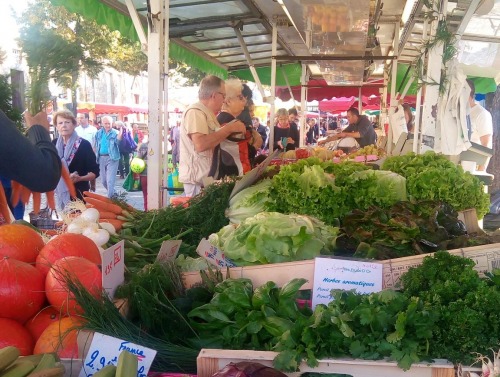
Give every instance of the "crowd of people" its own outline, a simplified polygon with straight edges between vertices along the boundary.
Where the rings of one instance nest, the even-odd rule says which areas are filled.
[[[96,180],[99,176],[109,198],[114,195],[117,176],[123,179],[130,174],[130,161],[134,156],[148,161],[148,139],[136,124],[128,124],[103,115],[97,128],[87,115],[79,112],[76,117],[68,109],[54,113],[52,118],[58,137],[51,141],[47,116],[44,112],[35,115],[25,114],[25,122],[28,130],[25,138],[4,114],[0,112],[0,140],[4,141],[0,150],[0,178],[7,196],[11,191],[10,181],[15,181],[34,191],[43,192],[55,190],[58,207],[62,208],[71,200],[69,190],[61,178],[61,169],[68,169],[70,177],[76,189],[78,199],[83,199],[83,191],[95,191]],[[232,175],[243,175],[266,157],[270,147],[270,121],[265,126],[256,115],[250,88],[238,79],[223,80],[215,76],[207,76],[201,81],[197,101],[185,110],[182,121],[172,127],[168,138],[171,145],[172,166],[179,171],[179,182],[183,183],[185,196],[193,196],[199,193],[209,178],[219,179]],[[355,108],[348,109],[346,119],[348,125],[344,128],[344,120],[336,117],[329,121],[314,117],[305,119],[304,141],[300,140],[299,114],[295,108],[279,108],[272,125],[274,136],[272,148],[282,151],[294,150],[301,145],[323,145],[329,142],[346,138],[354,138],[360,147],[376,143],[377,137],[373,122]],[[492,149],[492,115],[474,100],[475,89],[473,83],[469,82],[471,92],[469,101],[470,109],[470,141]],[[409,134],[414,131],[414,118],[410,106],[405,104],[403,108]],[[144,208],[147,209],[147,168],[136,177],[140,180],[144,196]],[[10,208],[16,216],[22,217],[24,209],[21,203]]]

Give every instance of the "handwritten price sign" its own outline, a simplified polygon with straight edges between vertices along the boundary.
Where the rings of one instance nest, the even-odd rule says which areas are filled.
[[[331,290],[335,289],[346,290],[354,290],[359,293],[367,293],[378,292],[382,290],[382,278],[383,266],[381,263],[328,258],[315,258],[314,277],[314,282],[312,294],[312,304],[313,308],[318,304],[328,304],[332,299],[330,295]]]
[[[161,263],[171,260],[174,260],[176,257],[182,242],[181,240],[168,240],[163,242],[160,248],[160,250],[157,256],[156,260]]]
[[[117,287],[124,282],[124,271],[125,267],[124,262],[124,242],[123,240],[118,243],[103,251],[101,255],[102,261],[102,279],[103,287],[111,298],[112,298]]]
[[[228,258],[226,258],[224,253],[216,247],[211,244],[207,239],[202,239],[197,247],[196,251],[200,256],[204,258],[210,263],[218,267],[236,267],[235,263]]]
[[[79,375],[79,377],[90,377],[105,366],[110,364],[117,365],[118,357],[123,350],[130,352],[138,357],[138,366],[137,377],[146,377],[157,351],[144,347],[119,339],[107,336],[99,333],[95,333],[93,339]]]

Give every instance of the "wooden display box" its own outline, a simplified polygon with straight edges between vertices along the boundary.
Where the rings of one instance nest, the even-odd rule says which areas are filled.
[[[255,287],[259,286],[271,280],[275,282],[278,286],[282,286],[294,278],[303,278],[307,279],[307,283],[301,288],[305,290],[313,288],[314,276],[314,260],[307,260],[303,261],[291,262],[255,266],[239,267],[230,268],[229,273],[231,278],[246,278],[251,279]],[[481,246],[450,250],[449,253],[473,259],[476,264],[475,268],[480,274],[500,267],[500,243]],[[424,254],[407,257],[380,261],[383,265],[383,288],[392,288],[397,284],[402,274],[406,272],[409,268],[420,265],[424,257],[433,254]],[[183,279],[185,287],[189,288],[202,281],[199,272],[183,273]],[[222,269],[222,273],[226,276],[226,269]]]
[[[445,360],[437,360],[433,363],[421,363],[415,364],[407,371],[403,371],[395,362],[381,361],[372,361],[356,359],[341,358],[337,359],[327,359],[319,360],[319,365],[314,368],[309,367],[303,361],[299,368],[301,372],[285,373],[290,377],[299,377],[301,373],[308,372],[335,374],[345,374],[354,377],[455,377],[454,365]],[[235,350],[209,349],[202,349],[197,358],[197,373],[198,377],[210,377],[231,362],[251,361],[272,367],[272,361],[278,353],[267,351]]]

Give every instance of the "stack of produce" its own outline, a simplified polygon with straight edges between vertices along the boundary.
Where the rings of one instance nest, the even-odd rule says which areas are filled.
[[[65,282],[66,278],[71,278],[80,283],[93,296],[99,296],[102,288],[101,273],[99,266],[101,259],[97,246],[85,236],[67,233],[58,236],[46,244],[38,233],[28,226],[16,224],[0,225],[0,301],[0,325],[3,330],[0,334],[0,344],[17,346],[20,350],[22,355],[55,352],[61,357],[77,357],[77,351],[75,327],[80,326],[83,321],[80,315],[82,310],[75,302]]]
[[[21,352],[17,347],[11,346],[2,346],[0,343],[0,376],[5,377],[13,376],[18,377],[63,377],[65,373],[65,367],[55,355],[50,353],[21,357]]]

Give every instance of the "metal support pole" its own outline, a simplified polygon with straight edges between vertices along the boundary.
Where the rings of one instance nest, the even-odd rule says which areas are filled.
[[[240,45],[247,61],[255,83],[256,83],[257,87],[263,98],[265,97],[265,93],[262,85],[256,70],[252,59],[240,30],[238,27],[233,27],[234,30],[238,39]]]
[[[391,92],[390,107],[392,108],[397,106],[396,91],[397,73],[398,59],[397,61],[398,55],[396,57],[392,64],[391,87]],[[393,136],[391,124],[389,123],[387,139],[388,140],[387,145],[387,150],[389,154],[392,152],[393,146],[393,142],[398,142],[393,140]],[[395,54],[398,50],[399,40],[399,21],[395,25],[395,29],[394,33],[395,35],[393,43]]]
[[[303,147],[305,143],[305,133],[306,111],[307,91],[306,84],[308,80],[307,65],[302,63],[301,84],[301,105],[302,115],[299,119],[299,125],[300,129],[299,134],[300,139],[299,142],[299,147]]]
[[[165,28],[163,34],[163,39],[161,42],[163,45],[164,55],[163,53],[162,72],[163,102],[162,114],[163,116],[163,128],[164,134],[163,143],[163,157],[162,161],[163,187],[168,187],[168,143],[170,132],[168,105],[168,80],[169,64],[168,66],[169,58],[169,0],[163,0],[164,4],[164,7],[163,11],[165,15]],[[167,190],[162,189],[160,194],[161,203],[161,207],[168,205],[168,194]],[[159,119],[162,119],[161,115]]]
[[[276,84],[276,61],[275,57],[277,52],[277,25],[274,21],[272,31],[272,50],[271,73],[271,101],[270,116],[269,149],[269,153],[273,153],[274,139],[274,127],[275,105],[275,100],[276,96],[275,92]]]
[[[131,18],[135,29],[138,35],[138,37],[144,51],[147,51],[147,37],[142,26],[138,13],[132,1],[133,0],[125,0],[126,5]]]
[[[159,209],[161,204],[160,197],[163,154],[162,141],[163,139],[161,121],[162,123],[162,90],[161,81],[163,50],[164,46],[162,42],[164,37],[163,19],[164,15],[163,10],[163,4],[165,0],[150,0],[150,6],[151,12],[148,16],[152,18],[148,32],[148,75],[149,79],[148,100],[148,113],[149,111],[148,124],[149,141],[148,148],[148,173],[147,177],[148,187],[148,193],[147,197],[148,209]]]

